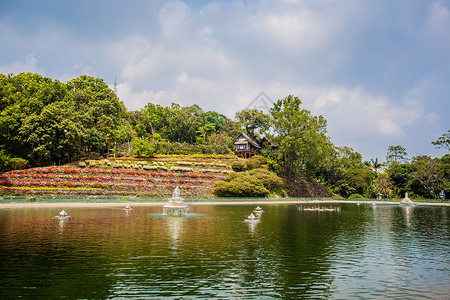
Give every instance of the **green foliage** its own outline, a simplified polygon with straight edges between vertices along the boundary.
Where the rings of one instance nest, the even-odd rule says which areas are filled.
[[[25,168],[28,164],[28,161],[22,158],[11,158],[8,162],[10,169],[15,170],[21,170]]]
[[[279,160],[283,166],[284,175],[289,176],[295,176],[303,170],[309,170],[315,174],[326,161],[333,151],[333,146],[326,134],[326,120],[321,116],[312,116],[310,112],[300,107],[302,103],[299,98],[289,95],[290,96],[276,102],[271,110],[273,130],[277,133],[280,146],[279,149]]]
[[[338,182],[333,192],[334,192],[344,197],[348,197],[350,195],[355,193],[364,195],[371,198],[371,185],[376,175],[371,171],[367,169],[350,169],[344,171],[342,177]]]
[[[65,84],[41,76],[37,74],[23,73],[16,75],[0,76],[0,133],[1,147],[11,156],[27,158],[32,166],[39,165],[58,164],[62,162],[69,162],[80,158],[90,152],[99,152],[106,156],[116,140],[120,139],[119,126],[124,124],[125,107],[116,96],[102,80],[87,76],[81,76],[72,80]]]
[[[246,160],[246,169],[250,170],[255,169],[263,167],[262,166],[267,164],[267,158],[266,158],[263,156],[257,155],[255,155],[250,158]]]
[[[246,167],[244,163],[240,161],[234,161],[231,166],[233,170],[233,171],[238,172],[240,172],[245,171]]]
[[[450,196],[450,154],[445,154],[440,160],[440,167],[441,173],[440,175],[441,179],[441,183],[440,187],[444,192],[444,197],[448,199]]]
[[[138,156],[141,156],[154,157],[156,152],[156,148],[155,144],[145,138],[134,137],[132,141],[133,147],[133,153]]]
[[[361,195],[356,193],[354,194],[350,194],[352,195],[348,196],[348,199],[363,199],[365,198]]]
[[[410,191],[408,185],[412,178],[412,172],[413,170],[411,164],[407,163],[397,163],[395,162],[390,164],[389,168],[387,169],[387,173],[394,184],[393,192],[394,197],[398,197],[399,198],[405,195],[406,192]]]
[[[10,159],[10,156],[5,152],[7,151],[3,150],[4,149],[0,150],[0,171],[5,171],[9,170],[9,165],[8,163]]]
[[[405,148],[399,145],[395,146],[389,146],[388,151],[386,155],[386,161],[387,165],[389,165],[393,163],[398,163],[407,162],[407,153]]]
[[[254,137],[258,130],[262,132],[268,128],[269,124],[270,117],[262,111],[255,109],[246,109],[237,112],[235,116],[237,120],[245,129],[248,134],[252,137]]]
[[[412,176],[420,185],[421,189],[426,193],[424,196],[432,198],[437,198],[439,197],[442,175],[440,168],[440,164],[439,159],[435,158],[433,159],[428,156],[418,156],[413,158],[412,165],[413,171]],[[414,191],[419,194],[420,194],[420,191]]]
[[[383,198],[384,197],[389,198],[393,196],[393,183],[389,176],[389,174],[385,172],[378,175],[373,182],[373,189],[376,194],[381,194]]]
[[[159,154],[181,155],[200,154],[231,154],[231,150],[227,147],[222,145],[216,145],[206,144],[208,145],[201,144],[197,144],[193,145],[189,143],[165,142],[156,142],[156,153]]]
[[[279,176],[282,174],[282,170],[280,165],[273,159],[269,158],[268,160],[267,158],[267,164],[268,170],[278,175]]]
[[[383,163],[379,162],[378,158],[374,158],[376,159],[372,159],[368,162],[366,162],[366,165],[370,167],[375,173],[376,174],[378,174],[379,170],[384,166]]]
[[[219,181],[214,184],[214,194],[219,197],[265,197],[269,195],[271,191],[276,192],[281,192],[281,189],[284,185],[283,180],[275,174],[265,169],[256,169],[247,172],[233,173],[229,174],[225,181]]]
[[[435,141],[431,143],[437,147],[435,148],[443,148],[450,152],[450,130],[448,130],[448,132],[443,134],[443,135]]]

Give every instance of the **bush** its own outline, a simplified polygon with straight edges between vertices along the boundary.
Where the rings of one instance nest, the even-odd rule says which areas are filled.
[[[246,165],[248,170],[256,169],[261,167],[263,165],[267,164],[267,158],[264,157],[259,155],[256,155],[252,157],[248,159],[247,158]]]
[[[13,158],[8,161],[8,163],[9,167],[14,170],[19,170],[23,169],[28,165],[28,161],[26,159],[20,158]]]
[[[233,162],[231,166],[233,170],[233,171],[237,172],[241,172],[245,170],[245,166],[244,163],[243,163],[239,161],[234,161],[236,162]]]
[[[356,194],[352,194],[347,198],[350,199],[363,199],[364,197],[362,195],[358,194],[354,193]]]
[[[219,197],[266,197],[272,192],[282,191],[281,189],[284,185],[283,180],[275,174],[270,172],[266,169],[255,169],[248,172],[233,173],[229,174],[225,181],[219,181],[214,184],[214,194]]]
[[[265,188],[261,185],[256,184],[245,180],[236,180],[232,182],[221,181],[214,184],[214,194],[219,197],[266,197],[270,192]]]
[[[135,155],[139,156],[143,156],[154,157],[156,152],[156,148],[154,144],[150,141],[144,138],[134,138],[133,141],[133,151]]]

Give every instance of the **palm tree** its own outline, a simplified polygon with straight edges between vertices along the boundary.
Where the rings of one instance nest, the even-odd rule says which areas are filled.
[[[378,174],[378,170],[382,168],[383,167],[383,163],[379,162],[377,157],[376,159],[375,157],[375,160],[373,159],[370,160],[370,165],[369,165],[375,172],[377,176]]]

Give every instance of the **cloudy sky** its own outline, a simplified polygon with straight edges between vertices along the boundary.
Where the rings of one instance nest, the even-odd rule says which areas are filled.
[[[214,110],[233,118],[236,111],[249,107],[264,109],[271,102],[292,94],[302,99],[304,107],[316,115],[322,114],[328,121],[328,133],[335,145],[352,147],[367,159],[378,157],[383,162],[389,145],[403,145],[410,156],[421,155],[441,156],[446,153],[430,144],[449,129],[450,95],[450,2],[429,0],[286,0],[210,1],[92,0],[63,1],[45,0],[3,0],[0,12],[0,74],[33,72],[64,82],[84,74],[104,79],[112,87],[116,81],[117,93],[129,110],[140,110],[148,101],[165,105],[175,102],[185,105],[199,104],[205,111]]]

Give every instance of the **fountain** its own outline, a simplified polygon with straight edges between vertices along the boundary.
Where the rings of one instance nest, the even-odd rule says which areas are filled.
[[[163,208],[163,215],[173,215],[186,214],[188,210],[188,206],[184,204],[183,200],[184,199],[179,196],[180,195],[180,191],[178,186],[177,186],[174,191],[171,198],[169,198],[168,204],[164,205]]]
[[[415,205],[413,201],[412,200],[408,198],[408,193],[405,193],[405,198],[399,203],[402,205],[414,206]]]
[[[128,211],[130,211],[134,209],[129,205],[128,205],[124,208],[122,209]]]
[[[70,214],[64,211],[66,210],[62,210],[59,214],[59,215],[53,217],[52,219],[68,220],[71,219],[71,216],[68,215]]]
[[[257,206],[254,210],[255,213],[263,213],[264,211],[261,207]]]
[[[307,206],[303,207],[304,206],[300,205],[298,207],[297,205],[297,210],[304,211],[317,211],[321,212],[330,211],[339,211],[342,209],[339,207],[331,207],[333,206],[326,207],[318,205],[316,206],[311,207]]]
[[[262,222],[252,213],[247,217],[248,218],[244,220],[244,222],[251,223],[257,223]]]

